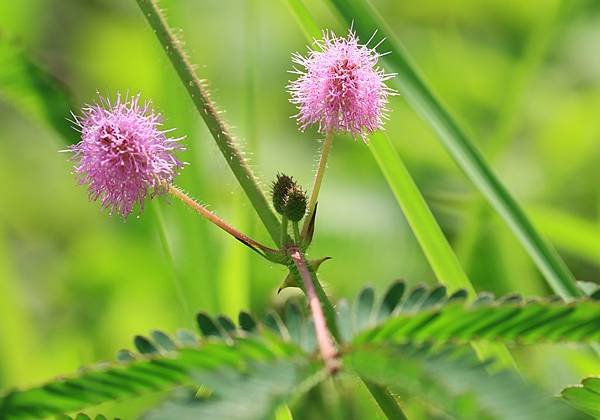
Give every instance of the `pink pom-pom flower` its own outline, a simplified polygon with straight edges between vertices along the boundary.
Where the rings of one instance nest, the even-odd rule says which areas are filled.
[[[396,92],[385,85],[385,81],[393,77],[376,65],[380,54],[366,45],[361,44],[351,29],[346,37],[336,37],[333,33],[325,32],[322,40],[315,41],[316,49],[310,49],[306,58],[297,53],[293,55],[293,62],[303,67],[303,71],[296,68],[291,73],[299,74],[299,78],[289,83],[288,88],[291,98],[291,102],[297,106],[299,111],[296,117],[301,130],[313,124],[317,124],[319,132],[324,133],[336,131],[349,133],[355,136],[361,136],[364,140],[367,134],[381,128],[388,111],[386,107],[388,97]]]
[[[85,107],[82,111],[82,116],[74,116],[74,122],[81,131],[81,141],[69,149],[74,153],[72,160],[76,162],[74,169],[80,183],[88,185],[89,196],[91,200],[100,200],[102,207],[126,217],[131,213],[136,203],[142,211],[145,197],[151,192],[152,196],[161,191],[161,186],[171,182],[183,163],[174,156],[174,152],[183,149],[178,139],[167,138],[167,133],[172,130],[161,130],[162,117],[151,109],[149,101],[141,104],[139,95],[123,99],[119,94],[114,102],[101,97],[99,102]]]

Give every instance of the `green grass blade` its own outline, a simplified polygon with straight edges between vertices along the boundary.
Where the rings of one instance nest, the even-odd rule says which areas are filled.
[[[301,0],[287,0],[287,4],[292,14],[296,20],[304,34],[307,39],[316,38],[320,36],[321,32],[319,28],[310,14],[304,5]]]
[[[474,287],[466,275],[451,247],[418,188],[394,147],[388,136],[382,133],[374,133],[370,139],[369,148],[384,175],[398,202],[430,265],[439,281],[451,290],[466,289],[470,295],[474,295]],[[481,359],[494,358],[504,367],[517,367],[508,349],[503,344],[485,343],[473,343],[473,347]]]
[[[533,219],[545,232],[549,240],[559,248],[568,252],[586,259],[596,264],[600,264],[600,226],[591,221],[553,209],[541,207],[534,207],[528,209]]]
[[[344,19],[348,25],[352,24],[360,39],[368,40],[377,29],[379,35],[387,38],[380,47],[381,51],[392,52],[384,57],[385,63],[389,69],[398,74],[394,79],[395,86],[406,100],[434,130],[447,150],[459,166],[482,193],[509,226],[528,252],[552,289],[564,299],[581,295],[568,268],[552,247],[541,237],[518,204],[495,175],[482,156],[462,129],[425,83],[410,60],[404,48],[394,37],[381,18],[366,0],[329,0]]]
[[[540,10],[531,26],[522,54],[513,66],[502,104],[498,107],[494,131],[487,142],[482,147],[489,163],[493,166],[515,138],[514,134],[521,121],[525,99],[531,92],[530,86],[541,69],[548,52],[553,45],[552,40],[557,34],[560,9],[563,5],[562,0],[550,0],[546,5],[545,10]],[[472,276],[471,269],[477,270],[478,262],[476,247],[482,242],[482,222],[489,219],[488,203],[482,198],[477,197],[463,212],[465,222],[455,243],[455,247],[467,273]],[[545,286],[543,279],[536,275],[525,276],[523,270],[528,263],[518,250],[514,250],[513,243],[498,246],[504,256],[501,269],[496,276],[487,277],[489,282],[495,282],[499,290],[517,290],[523,293],[536,294]],[[551,243],[561,249],[560,245],[554,241],[546,226],[538,223],[537,218],[527,209],[533,220]],[[497,232],[500,242],[513,240],[502,230]],[[520,278],[517,286],[510,283],[513,278]]]
[[[369,149],[373,155],[388,184],[392,190],[402,210],[424,253],[439,281],[453,290],[463,288],[468,290],[470,294],[474,292],[473,286],[467,277],[427,204],[395,149],[388,136],[382,133],[374,133],[370,138]]]
[[[399,406],[397,401],[386,387],[367,380],[363,379],[365,385],[371,394],[387,417],[388,419],[405,420],[408,419]]]

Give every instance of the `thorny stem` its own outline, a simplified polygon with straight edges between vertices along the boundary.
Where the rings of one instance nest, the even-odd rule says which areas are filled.
[[[289,247],[288,251],[302,279],[314,322],[315,330],[321,356],[329,372],[334,373],[340,369],[340,363],[337,357],[337,353],[326,323],[321,303],[315,289],[310,271],[304,258],[297,247]]]
[[[220,218],[183,192],[181,189],[172,185],[167,186],[169,193],[181,201],[193,210],[243,243],[258,251],[264,251],[273,253],[277,253],[279,251],[259,243],[236,229]]]
[[[181,41],[176,38],[158,5],[158,0],[136,0],[140,8],[156,35],[201,116],[235,176],[254,208],[275,243],[278,243],[280,234],[280,225],[254,175],[225,122],[221,118],[204,82],[197,77],[190,61],[183,49]]]
[[[333,139],[333,131],[329,130],[326,134],[322,149],[316,174],[314,180],[310,198],[309,201],[307,215],[304,222],[301,236],[302,240],[306,239],[311,219],[312,219],[325,171],[328,157],[331,147]]]

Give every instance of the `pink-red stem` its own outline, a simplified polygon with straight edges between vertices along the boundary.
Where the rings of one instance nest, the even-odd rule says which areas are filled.
[[[237,239],[249,246],[257,250],[265,251],[273,253],[277,253],[278,251],[259,243],[236,229],[220,218],[183,192],[182,190],[172,185],[168,185],[168,190],[170,194],[177,198],[193,210]]]
[[[339,370],[340,366],[336,351],[330,334],[327,327],[322,307],[313,284],[312,277],[307,265],[306,261],[297,247],[290,247],[288,250],[289,254],[298,270],[299,274],[302,279],[314,322],[317,340],[322,358],[327,368],[332,374]]]

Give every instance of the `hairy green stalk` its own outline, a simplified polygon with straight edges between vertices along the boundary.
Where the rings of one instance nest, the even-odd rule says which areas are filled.
[[[198,214],[220,228],[227,233],[253,250],[264,256],[267,254],[276,254],[280,252],[276,249],[270,248],[256,241],[245,234],[239,231],[202,205],[188,195],[179,188],[173,185],[167,185],[166,187],[168,192]]]
[[[320,189],[324,176],[328,158],[334,136],[332,131],[328,131],[323,144],[318,166],[313,183],[311,194],[308,205],[308,209],[301,235],[302,239],[306,239],[308,232],[311,220],[315,211],[316,206]]]
[[[210,96],[204,81],[198,78],[190,61],[184,51],[180,40],[174,35],[158,5],[158,0],[136,0],[141,10],[152,28],[190,96],[196,108],[203,119],[236,178],[275,243],[279,242],[280,228],[278,220],[270,206],[256,178],[235,141],[227,125],[221,118],[213,101]]]

